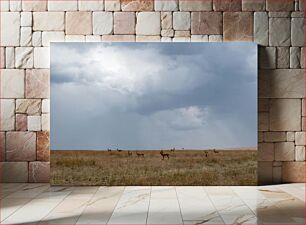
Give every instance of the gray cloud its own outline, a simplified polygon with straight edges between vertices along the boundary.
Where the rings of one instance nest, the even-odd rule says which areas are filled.
[[[177,43],[173,44],[157,43],[56,43],[51,46],[51,145],[52,149],[96,149],[115,148],[140,149],[155,149],[175,146],[189,148],[257,146],[257,48],[255,44],[239,43]]]

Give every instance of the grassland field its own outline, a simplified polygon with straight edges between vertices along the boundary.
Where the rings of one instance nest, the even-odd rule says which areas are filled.
[[[84,151],[76,150],[70,151],[55,150],[51,151],[51,185],[107,185],[111,186],[132,185],[191,185],[257,185],[257,151],[253,149],[249,150],[218,150],[218,154],[210,150],[189,150],[163,151],[169,155],[169,159],[162,160],[159,150],[153,150],[137,151],[143,153],[144,157],[137,157],[136,151],[131,151],[132,155],[128,156],[128,151],[119,152],[114,150],[110,152],[108,151]]]

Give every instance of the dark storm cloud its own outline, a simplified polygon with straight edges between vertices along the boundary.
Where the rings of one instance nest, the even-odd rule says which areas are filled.
[[[237,43],[226,44],[216,43],[118,43],[114,44],[106,43],[74,44],[60,43],[51,46],[52,115],[51,121],[52,125],[51,143],[53,149],[98,149],[110,147],[132,148],[143,149],[169,147],[173,146],[194,148],[215,147],[233,147],[256,146],[257,124],[257,82],[257,53],[255,44]]]

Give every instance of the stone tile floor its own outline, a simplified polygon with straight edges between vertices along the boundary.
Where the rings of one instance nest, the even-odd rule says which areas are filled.
[[[1,184],[1,224],[121,224],[282,224],[305,224],[305,184],[289,184],[253,187],[249,186],[197,187],[182,186],[178,187],[145,187],[51,187],[47,184]]]

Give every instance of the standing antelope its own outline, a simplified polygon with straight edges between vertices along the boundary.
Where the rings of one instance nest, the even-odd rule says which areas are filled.
[[[205,156],[207,159],[208,155],[208,152],[206,150],[205,152]]]
[[[166,156],[168,160],[169,158],[169,154],[168,153],[164,153],[162,149],[160,152],[160,153],[162,157],[162,159],[163,161]]]
[[[123,151],[117,148],[118,153],[119,152],[121,152]]]
[[[216,149],[212,150],[215,152],[213,153],[218,153],[220,152],[216,151]]]
[[[132,156],[132,152],[130,151],[128,151],[128,155],[129,157]]]
[[[110,152],[111,152],[111,149],[108,148],[107,151]]]
[[[140,153],[136,151],[137,157],[140,158],[140,157],[144,158],[144,153]]]
[[[175,148],[173,148],[169,151],[174,152],[175,150]]]

